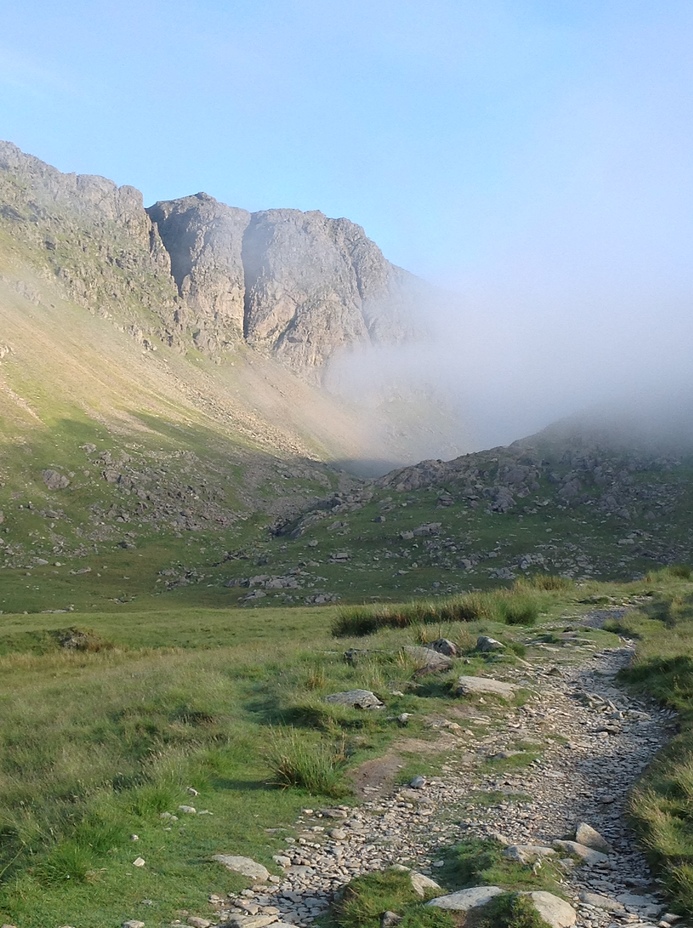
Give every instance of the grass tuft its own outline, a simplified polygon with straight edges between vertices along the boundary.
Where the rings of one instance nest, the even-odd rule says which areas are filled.
[[[309,740],[305,734],[291,728],[274,731],[266,759],[271,771],[271,783],[282,788],[295,787],[304,789],[312,794],[329,796],[335,798],[346,795],[348,791],[343,776],[348,756],[344,738],[330,742]]]

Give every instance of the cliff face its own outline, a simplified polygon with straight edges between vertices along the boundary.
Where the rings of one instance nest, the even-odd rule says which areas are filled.
[[[242,337],[252,346],[271,354],[305,376],[317,377],[334,352],[354,345],[398,343],[415,334],[416,302],[424,287],[412,276],[388,263],[360,227],[344,219],[330,219],[316,211],[305,213],[295,210],[269,210],[252,214],[226,206],[204,194],[156,204],[147,211],[171,257],[171,267],[181,298],[192,311],[207,348]]]
[[[157,338],[182,348],[191,344],[213,357],[243,343],[274,357],[306,379],[320,382],[325,365],[336,351],[360,345],[398,343],[415,335],[416,306],[425,289],[419,280],[390,264],[361,228],[345,219],[329,219],[319,212],[268,210],[254,214],[222,204],[205,194],[157,203],[145,211],[139,190],[98,177],[63,173],[5,142],[0,142],[0,227],[16,245],[31,248],[39,272],[57,278],[66,294],[96,315],[111,316],[147,345]]]
[[[222,204],[203,193],[168,202],[159,202],[146,211],[158,238],[159,234],[170,259],[171,272],[179,293],[178,320],[183,327],[191,331],[198,347],[211,352],[243,340],[245,287],[242,254],[243,236],[250,220],[249,212]]]

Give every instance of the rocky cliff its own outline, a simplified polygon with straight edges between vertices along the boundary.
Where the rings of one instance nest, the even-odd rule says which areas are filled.
[[[98,177],[63,173],[5,142],[0,142],[0,226],[16,246],[32,247],[44,273],[57,277],[67,295],[98,315],[112,316],[146,344],[161,340],[170,345],[193,346],[214,357],[242,343],[275,357],[306,379],[319,382],[327,362],[337,351],[360,345],[397,344],[417,334],[417,306],[424,300],[426,287],[412,275],[391,265],[359,226],[345,219],[329,219],[318,211],[269,210],[253,214],[221,203],[203,193],[173,201],[159,202],[145,211],[139,190]]]
[[[415,334],[416,302],[422,298],[425,287],[411,275],[391,265],[360,227],[345,219],[329,219],[318,211],[269,210],[253,214],[223,205],[204,193],[174,201],[156,203],[148,212],[171,258],[171,268],[180,296],[193,316],[198,344],[212,350],[230,340],[245,339],[250,345],[273,354],[295,370],[315,377],[335,352],[354,345],[399,343]]]

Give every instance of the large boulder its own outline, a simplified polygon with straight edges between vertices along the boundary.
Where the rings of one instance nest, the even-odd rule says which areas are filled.
[[[49,490],[58,490],[67,488],[70,484],[69,478],[62,474],[52,469],[47,469],[42,472],[42,480]]]
[[[588,824],[583,822],[577,826],[575,837],[576,842],[582,845],[606,854],[613,852],[613,847],[598,831]]]
[[[569,903],[551,893],[544,891],[535,891],[527,894],[530,898],[538,914],[552,928],[570,928],[576,923],[577,913]]]
[[[552,848],[535,845],[512,845],[505,848],[503,852],[503,856],[509,859],[520,863],[524,865],[532,865],[538,860],[544,857],[555,855],[556,851]]]
[[[445,638],[440,638],[428,644],[428,647],[435,651],[448,657],[456,657],[458,654],[458,649],[455,643],[449,639]]]
[[[561,849],[574,856],[579,858],[588,866],[593,866],[599,864],[607,864],[609,859],[607,855],[574,841],[564,840],[555,840],[554,847]]]

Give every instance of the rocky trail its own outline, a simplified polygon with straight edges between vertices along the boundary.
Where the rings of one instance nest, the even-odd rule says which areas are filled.
[[[674,714],[633,697],[617,686],[613,676],[632,659],[632,649],[624,640],[619,647],[599,650],[575,624],[558,645],[540,644],[543,658],[517,666],[493,668],[494,676],[521,687],[531,694],[523,705],[504,708],[501,716],[494,700],[480,698],[460,706],[455,719],[430,720],[449,749],[439,775],[428,779],[417,777],[407,787],[364,786],[366,800],[359,808],[306,809],[284,851],[274,859],[284,870],[284,877],[270,877],[234,897],[211,897],[219,912],[214,922],[192,916],[179,922],[204,928],[214,924],[246,928],[263,928],[267,925],[308,925],[325,910],[334,894],[354,876],[399,864],[432,878],[442,866],[441,849],[468,837],[493,838],[507,846],[506,855],[540,866],[544,854],[559,862],[560,890],[575,908],[577,928],[607,928],[667,925],[679,920],[668,911],[625,818],[628,791],[675,730]],[[575,836],[579,823],[586,823],[602,835],[602,843],[583,828],[577,837],[592,847],[554,843]],[[595,612],[583,624],[599,625],[606,614]]]

